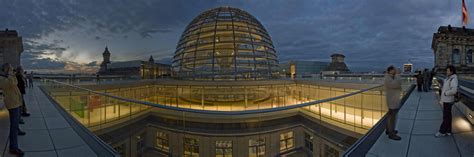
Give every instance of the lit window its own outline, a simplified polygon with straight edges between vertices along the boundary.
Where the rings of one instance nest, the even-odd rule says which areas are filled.
[[[232,141],[216,141],[216,157],[232,157]]]
[[[289,150],[293,148],[294,148],[294,140],[293,131],[289,131],[291,132],[288,132],[280,134],[280,152],[284,152]]]
[[[155,148],[161,151],[169,153],[169,139],[168,134],[158,131],[156,133],[156,143]]]
[[[261,157],[265,156],[265,139],[263,138],[259,139],[250,139],[249,142],[249,157]]]
[[[199,157],[199,146],[198,141],[197,139],[189,138],[184,138],[184,156],[187,157]]]

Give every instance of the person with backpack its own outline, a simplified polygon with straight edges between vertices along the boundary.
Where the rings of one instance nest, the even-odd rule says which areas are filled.
[[[456,96],[458,93],[458,81],[455,67],[451,65],[448,65],[446,69],[447,78],[443,81],[443,83],[440,102],[443,106],[443,120],[440,127],[439,131],[435,134],[435,137],[449,136],[452,135],[452,114],[451,110],[456,100]]]
[[[18,135],[25,135],[26,133],[20,130],[19,126],[20,116],[20,108],[22,101],[21,94],[17,86],[17,80],[13,71],[13,67],[9,63],[5,63],[2,67],[4,74],[0,74],[0,89],[2,89],[4,94],[4,103],[6,108],[8,109],[10,122],[9,137],[9,152],[18,156],[23,156],[24,152],[18,147]]]

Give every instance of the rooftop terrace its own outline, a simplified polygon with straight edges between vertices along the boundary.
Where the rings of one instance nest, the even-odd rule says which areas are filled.
[[[366,87],[362,86],[358,87],[359,91],[355,90],[345,90],[338,94],[333,92],[337,88],[348,88],[340,86],[333,89],[327,89],[332,97],[318,97],[295,102],[298,107],[285,106],[287,105],[266,108],[262,106],[257,109],[262,111],[239,109],[235,110],[211,111],[205,109],[179,106],[168,105],[154,97],[146,94],[149,89],[136,88],[124,85],[122,81],[119,91],[130,91],[125,93],[106,91],[100,88],[96,89],[97,93],[92,93],[76,87],[58,83],[54,90],[72,90],[69,96],[48,95],[38,87],[28,89],[25,99],[32,114],[32,117],[24,117],[26,124],[19,126],[27,132],[27,136],[19,136],[19,146],[26,152],[27,156],[119,156],[115,150],[103,141],[102,137],[97,134],[107,133],[107,124],[114,125],[124,122],[133,123],[133,118],[149,112],[156,114],[168,113],[172,117],[174,111],[188,120],[193,120],[193,116],[204,114],[227,116],[222,119],[239,120],[233,113],[249,114],[252,118],[251,113],[263,113],[255,117],[256,123],[264,118],[263,114],[294,109],[301,113],[311,120],[311,117],[315,118],[317,124],[328,123],[360,135],[349,135],[356,138],[363,137],[351,147],[345,156],[474,156],[474,137],[473,126],[466,116],[470,109],[460,102],[453,107],[453,136],[440,138],[436,138],[432,135],[437,131],[442,118],[441,109],[435,92],[422,93],[415,91],[406,96],[406,100],[399,113],[397,129],[403,140],[399,141],[390,140],[383,134],[384,128],[384,121],[383,112],[375,114],[370,111],[354,110],[350,105],[355,105],[361,108],[372,106],[381,111],[385,111],[382,100],[383,92],[374,99],[363,99],[375,92],[379,92],[376,84],[372,84]],[[8,152],[8,114],[6,110],[0,110],[0,156],[11,156]],[[92,109],[96,111],[82,112],[75,111],[65,102],[78,101],[83,101],[78,95],[87,95],[86,100],[98,95],[102,101]],[[295,133],[297,149],[305,149],[303,138],[301,134]],[[189,121],[186,127],[180,123],[176,123],[178,129],[185,132],[191,131],[193,122]],[[315,145],[315,150],[319,156],[325,156],[326,147]],[[173,81],[158,81],[156,88],[161,88],[159,84],[173,84]],[[321,129],[315,124],[310,124],[318,134],[325,133],[316,131]],[[92,125],[94,117],[99,118],[98,125]],[[295,81],[304,84],[312,83],[310,80],[301,81]],[[358,146],[368,142],[372,144],[362,148]],[[361,124],[370,119],[374,119],[366,126]],[[85,83],[82,87],[94,87],[89,83]],[[115,111],[118,111],[119,118],[113,118]],[[461,89],[470,90],[469,86],[461,86]],[[101,93],[108,93],[116,97],[110,97]],[[150,81],[141,81],[137,84],[149,83]],[[290,89],[296,91],[304,88],[292,88]],[[102,83],[106,86],[114,85],[109,83]],[[85,101],[85,105],[89,105],[90,101]],[[345,146],[339,152],[345,152]],[[319,92],[306,93],[312,95]],[[132,97],[127,93],[135,93]],[[330,83],[323,80],[323,84]],[[77,118],[80,114],[84,118]],[[315,91],[321,88],[316,86]],[[88,111],[84,107],[82,111]],[[212,130],[218,133],[222,131]],[[126,102],[130,99],[135,101]],[[327,114],[324,109],[328,110]]]
[[[28,134],[24,136],[19,136],[19,147],[29,156],[62,156],[66,157],[77,156],[88,156],[92,157],[97,155],[76,132],[60,113],[56,108],[39,88],[35,87],[27,89],[28,94],[26,95],[25,100],[28,104],[28,108],[31,115],[30,117],[23,117],[25,123],[19,127]],[[0,148],[2,156],[11,156],[8,152],[8,143],[9,123],[8,112],[5,110],[0,110]]]
[[[437,132],[442,121],[442,109],[435,92],[422,93],[414,91],[399,112],[397,128],[402,139],[401,141],[390,140],[387,136],[381,135],[377,140],[368,153],[367,156],[382,156],[386,157],[391,156],[395,156],[399,157],[404,156],[414,157],[421,156],[439,157],[446,156],[461,156],[470,157],[474,155],[474,127],[467,121],[459,108],[462,104],[459,103],[453,106],[453,136],[437,138],[433,135]]]

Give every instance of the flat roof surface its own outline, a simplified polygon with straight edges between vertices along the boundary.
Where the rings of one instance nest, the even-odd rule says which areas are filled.
[[[26,136],[19,136],[18,140],[19,144],[19,148],[25,152],[25,156],[29,156],[52,157],[56,156],[61,157],[83,156],[92,157],[97,156],[96,154],[77,133],[73,130],[68,122],[62,116],[51,101],[47,97],[36,85],[34,88],[27,88],[26,90],[25,101],[28,109],[31,114],[31,117],[23,117],[25,124],[20,124],[20,129],[26,132]],[[10,157],[14,155],[9,154],[8,138],[9,130],[9,119],[7,110],[5,109],[0,110],[0,156]]]
[[[434,91],[426,92],[419,92],[415,89],[398,113],[397,122],[397,129],[402,139],[401,141],[396,141],[389,139],[387,135],[383,134],[379,137],[366,156],[381,156],[385,157],[394,156],[398,157],[403,156],[408,156],[412,157],[425,156],[434,157],[441,156],[463,156],[470,157],[474,156],[474,127],[461,113],[457,106],[462,105],[458,103],[452,108],[453,118],[453,135],[451,136],[437,138],[433,135],[437,132],[442,121],[442,108],[438,101],[438,97]]]

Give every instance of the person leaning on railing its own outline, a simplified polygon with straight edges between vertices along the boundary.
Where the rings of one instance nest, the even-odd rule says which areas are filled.
[[[396,117],[400,107],[400,97],[402,88],[401,85],[402,82],[399,75],[400,72],[393,66],[389,66],[387,69],[384,80],[384,84],[386,97],[386,103],[388,106],[389,110],[387,113],[387,118],[386,133],[390,139],[395,140],[401,140],[401,137],[397,135],[398,131],[396,129],[395,131],[396,121]]]
[[[441,94],[440,102],[443,106],[443,121],[438,132],[435,135],[435,137],[449,136],[452,135],[452,115],[451,110],[456,100],[455,96],[457,95],[458,91],[458,81],[455,67],[451,65],[447,65],[446,72],[447,76],[443,83]]]
[[[22,104],[21,95],[19,90],[17,86],[17,80],[14,74],[12,66],[8,63],[4,63],[2,67],[4,73],[0,75],[0,89],[2,89],[4,94],[4,103],[6,108],[8,109],[10,122],[9,145],[9,152],[18,156],[23,156],[24,152],[18,148],[18,135],[25,135],[25,132],[21,131],[19,127],[20,115],[20,105]]]

